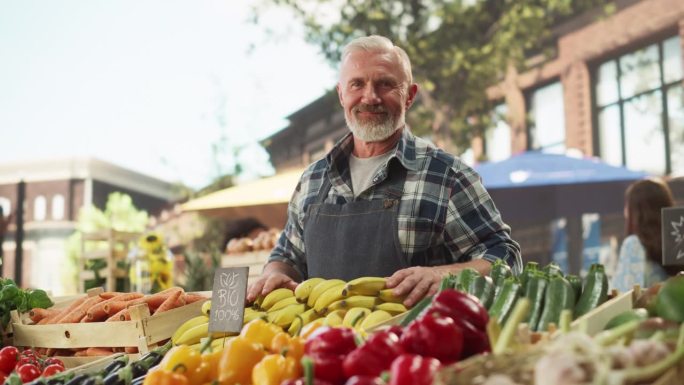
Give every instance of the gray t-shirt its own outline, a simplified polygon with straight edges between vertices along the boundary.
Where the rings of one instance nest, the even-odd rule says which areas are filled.
[[[352,184],[352,189],[355,197],[357,197],[372,185],[373,178],[380,168],[383,167],[395,151],[389,151],[384,154],[368,158],[359,158],[350,153],[349,162]]]

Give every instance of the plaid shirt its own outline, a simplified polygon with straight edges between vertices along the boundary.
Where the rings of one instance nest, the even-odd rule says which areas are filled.
[[[449,264],[483,258],[491,262],[501,258],[517,271],[522,265],[519,245],[510,238],[510,227],[504,223],[490,196],[483,186],[477,173],[457,158],[416,137],[405,128],[394,153],[386,165],[377,172],[373,179],[373,185],[355,199],[372,200],[383,198],[388,174],[388,164],[396,158],[407,171],[406,179],[398,213],[398,235],[403,253],[412,266],[432,266]],[[348,160],[353,148],[353,137],[348,133],[324,158],[313,163],[304,171],[288,206],[288,220],[281,236],[268,261],[282,261],[292,266],[306,279],[306,255],[303,226],[305,214],[309,205],[315,202],[324,178],[329,178],[332,186],[324,203],[341,204],[354,201]]]

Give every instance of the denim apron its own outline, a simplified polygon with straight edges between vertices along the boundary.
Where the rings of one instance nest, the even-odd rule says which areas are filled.
[[[399,164],[394,164],[395,168],[390,167],[389,181],[386,185],[383,199],[364,201],[356,201],[340,204],[329,204],[323,203],[332,187],[328,177],[323,178],[323,184],[315,201],[309,207],[304,219],[304,240],[306,260],[306,273],[308,277],[337,278],[345,281],[364,276],[373,276],[388,277],[398,270],[409,266],[402,251],[398,236],[398,210],[407,170]]]

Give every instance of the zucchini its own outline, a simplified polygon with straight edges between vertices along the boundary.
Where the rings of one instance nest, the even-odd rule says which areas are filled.
[[[570,275],[570,274],[565,276],[565,277],[568,281],[573,289],[575,293],[576,299],[579,299],[581,295],[582,289],[582,279],[577,275]]]
[[[459,272],[456,281],[455,286],[452,287],[455,289],[463,292],[467,292],[471,284],[474,279],[482,275],[478,271],[472,268],[465,268]]]
[[[525,266],[520,276],[520,281],[522,286],[522,290],[523,294],[525,292],[527,287],[527,283],[531,274],[535,272],[539,271],[538,264],[537,262],[532,261],[528,261]]]
[[[490,307],[493,294],[494,288],[491,277],[487,276],[479,275],[473,279],[468,289],[468,293],[478,298],[481,304],[486,308]]]
[[[547,330],[550,323],[554,323],[558,325],[560,318],[561,311],[565,309],[572,311],[575,303],[575,297],[573,289],[567,280],[563,276],[556,275],[551,277],[545,291],[543,306],[542,312],[536,327],[534,330],[539,331],[543,331]]]
[[[500,290],[502,286],[505,279],[513,275],[510,266],[500,259],[497,259],[493,264],[490,272],[490,276],[493,282],[494,286],[494,298],[496,298],[497,294]]]
[[[504,281],[499,293],[494,299],[494,301],[488,311],[491,318],[496,318],[499,324],[504,324],[515,304],[521,292],[521,284],[517,277],[507,277]]]
[[[585,280],[582,293],[575,307],[575,317],[579,317],[587,313],[601,304],[607,299],[608,289],[608,279],[605,273],[604,265],[598,264],[592,264]]]
[[[529,276],[527,286],[524,296],[530,300],[530,310],[524,320],[529,325],[530,329],[535,329],[541,315],[544,304],[545,291],[548,284],[548,279],[547,275],[540,271],[536,271]]]
[[[553,277],[551,276],[558,275],[562,276],[564,275],[562,270],[559,265],[554,262],[552,262],[548,264],[541,270],[549,277]]]

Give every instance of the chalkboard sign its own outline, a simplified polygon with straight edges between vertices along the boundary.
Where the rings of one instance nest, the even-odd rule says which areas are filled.
[[[215,271],[212,295],[212,304],[210,313],[209,332],[240,332],[243,326],[244,308],[247,287],[248,267],[234,267],[232,268],[220,268]]]
[[[669,266],[672,265],[684,265],[684,207],[670,207],[662,209],[662,251],[663,265]]]

